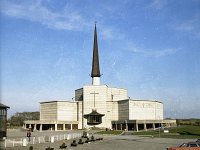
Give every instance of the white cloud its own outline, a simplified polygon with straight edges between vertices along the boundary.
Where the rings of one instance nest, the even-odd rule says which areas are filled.
[[[168,4],[167,0],[154,0],[149,4],[148,4],[146,8],[156,9],[159,10],[163,8]]]
[[[123,40],[124,39],[124,35],[125,34],[121,33],[115,29],[113,28],[107,27],[103,26],[105,27],[102,27],[102,29],[100,33],[101,35],[100,36],[104,39],[110,39],[108,40],[112,39],[119,40]]]
[[[177,30],[186,31],[191,31],[195,28],[191,25],[193,24],[183,23],[181,24],[180,24],[177,26],[176,27]]]
[[[177,25],[176,25],[175,29],[183,31],[191,31],[195,29],[196,27],[196,25],[199,21],[195,19],[191,20],[188,20],[184,22],[180,23]]]
[[[103,38],[108,39],[114,38],[114,34],[112,30],[110,29],[105,29],[103,30],[102,30],[101,34]]]
[[[160,50],[156,49],[147,49],[139,48],[135,46],[134,45],[129,43],[127,47],[126,48],[127,50],[132,52],[135,53],[141,54],[152,57],[162,57],[175,54],[176,53],[181,49],[179,48],[173,48],[159,49]]]
[[[68,10],[67,7],[59,12],[54,12],[49,9],[40,3],[40,1],[29,1],[32,3],[20,3],[22,4],[13,3],[9,1],[4,1],[3,5],[1,8],[1,13],[11,17],[13,17],[40,23],[47,26],[47,27],[56,29],[75,30],[80,30],[83,26],[87,25],[86,21],[85,20],[81,14],[77,11]],[[80,25],[81,23],[81,27]]]
[[[170,26],[174,29],[181,32],[186,33],[195,38],[200,38],[200,25],[199,27],[200,21],[200,16],[195,16],[194,18],[187,20],[177,23],[175,23],[172,25]]]
[[[76,9],[68,4],[66,4],[62,9],[55,11],[57,10],[51,10],[50,7],[46,7],[40,0],[35,0],[37,1],[26,1],[23,3],[16,3],[9,1],[3,1],[0,11],[1,11],[1,13],[7,16],[15,18],[22,19],[34,22],[37,22],[47,27],[52,29],[65,30],[85,30],[85,27],[89,27],[93,26],[93,21],[90,21],[91,18],[86,18],[85,14]],[[101,32],[99,32],[102,36],[103,39],[118,39],[122,37],[122,36],[117,30],[110,27],[102,24],[101,27]],[[101,15],[101,12],[97,12],[100,13]]]

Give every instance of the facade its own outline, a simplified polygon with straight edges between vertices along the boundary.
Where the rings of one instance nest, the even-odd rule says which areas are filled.
[[[100,69],[98,51],[98,47],[96,26],[95,24],[93,55],[91,76],[92,80],[92,85],[86,85],[79,89],[75,90],[75,101],[49,101],[40,103],[40,120],[36,121],[24,121],[24,128],[32,128],[35,130],[62,130],[83,129],[92,127],[107,128],[117,130],[142,130],[153,129],[157,128],[161,126],[169,126],[177,124],[175,120],[163,120],[163,103],[156,100],[136,100],[128,98],[128,90],[121,88],[115,88],[109,87],[105,85],[100,84],[100,76],[101,78]]]

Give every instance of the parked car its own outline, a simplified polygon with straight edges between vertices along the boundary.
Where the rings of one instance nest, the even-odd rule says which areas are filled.
[[[199,140],[198,138],[196,142],[200,143],[200,138]]]
[[[200,143],[196,142],[187,142],[189,143],[184,143],[177,147],[172,147],[166,149],[168,150],[200,150]]]

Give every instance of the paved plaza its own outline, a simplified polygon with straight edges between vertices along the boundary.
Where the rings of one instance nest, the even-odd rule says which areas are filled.
[[[74,139],[57,141],[55,143],[45,142],[47,143],[33,144],[28,144],[26,147],[20,146],[6,148],[6,150],[29,150],[29,146],[33,146],[33,150],[46,150],[44,149],[50,146],[51,147],[55,149],[53,150],[59,150],[60,145],[64,142],[66,143],[67,147],[66,149],[71,150],[166,150],[167,147],[172,146],[176,146],[184,142],[193,141],[195,140],[190,139],[178,139],[160,138],[144,137],[128,135],[99,135],[91,132],[90,130],[90,135],[92,135],[93,134],[95,138],[102,137],[103,137],[103,140],[89,143],[86,143],[82,145],[78,145],[77,147],[71,147],[70,145],[73,140]],[[13,131],[15,132],[8,132],[8,138],[18,138],[25,134],[25,132]],[[35,136],[48,135],[54,135],[63,134],[63,132],[33,132],[34,137]],[[78,130],[76,131],[67,131],[68,133],[72,133],[83,132],[83,131]],[[80,138],[76,138],[77,143],[79,139]],[[84,142],[86,139],[82,138]]]

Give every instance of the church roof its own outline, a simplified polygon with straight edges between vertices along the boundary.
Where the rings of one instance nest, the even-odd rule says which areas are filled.
[[[96,25],[95,23],[94,38],[93,53],[92,69],[91,73],[91,77],[100,77],[101,76],[100,73],[99,59],[98,52],[98,48],[97,33]]]

